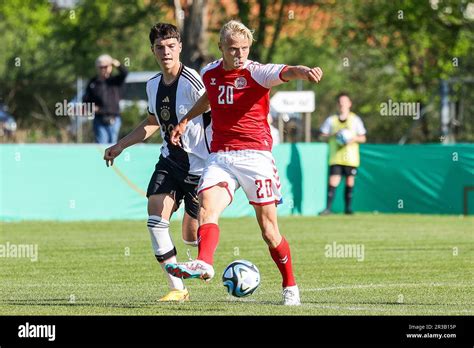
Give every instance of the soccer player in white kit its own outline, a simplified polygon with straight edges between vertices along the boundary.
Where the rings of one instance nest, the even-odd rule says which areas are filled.
[[[222,53],[222,58],[206,66],[200,73],[207,91],[180,122],[171,134],[171,142],[177,145],[181,136],[185,131],[189,121],[211,108],[213,138],[211,144],[211,153],[208,159],[199,184],[198,193],[200,201],[198,240],[198,255],[196,260],[183,263],[169,263],[165,267],[169,273],[181,278],[200,278],[209,281],[214,275],[213,258],[219,239],[218,219],[226,207],[232,202],[235,190],[242,187],[250,203],[254,207],[263,238],[268,245],[270,253],[282,276],[283,296],[283,305],[300,305],[299,291],[293,273],[290,249],[287,241],[279,232],[276,207],[281,198],[279,177],[271,151],[272,139],[267,117],[269,110],[269,94],[272,87],[294,79],[318,82],[322,79],[322,69],[302,66],[289,66],[281,64],[260,64],[247,59],[253,39],[252,32],[240,22],[230,21],[223,26],[220,32],[219,48]]]
[[[180,33],[174,25],[159,22],[150,29],[150,36],[151,49],[162,70],[147,82],[148,110],[149,116],[134,130],[111,147],[105,150],[104,159],[107,165],[113,164],[114,160],[126,148],[147,139],[160,128],[163,141],[160,157],[150,180],[147,191],[148,205],[148,218],[147,225],[151,238],[153,251],[167,278],[170,291],[160,301],[180,302],[189,300],[189,293],[181,278],[174,277],[165,271],[165,263],[176,262],[177,252],[169,232],[169,220],[183,200],[185,208],[182,227],[182,237],[185,244],[196,245],[198,223],[197,218],[199,207],[197,193],[197,186],[207,158],[209,154],[209,141],[211,137],[210,116],[207,112],[194,120],[187,128],[179,147],[170,143],[171,131],[205,91],[199,75],[196,71],[181,64],[180,55],[182,48]]]

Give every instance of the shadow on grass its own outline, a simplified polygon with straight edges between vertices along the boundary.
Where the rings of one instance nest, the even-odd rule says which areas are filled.
[[[169,302],[149,301],[132,301],[133,303],[114,302],[86,301],[79,301],[71,302],[62,298],[53,298],[51,299],[40,299],[36,300],[30,299],[24,299],[0,301],[0,305],[23,306],[35,306],[58,307],[87,307],[110,308],[120,308],[135,309],[142,308],[165,307],[171,307],[176,310],[191,311],[196,311],[196,305],[218,305],[227,306],[231,305],[236,306],[261,305],[282,305],[276,301],[235,300],[201,300],[186,302]],[[210,312],[223,310],[221,308],[217,308],[207,307],[205,310]]]

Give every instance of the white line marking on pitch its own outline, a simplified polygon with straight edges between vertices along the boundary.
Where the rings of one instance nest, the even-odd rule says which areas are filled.
[[[307,291],[327,291],[345,289],[359,289],[374,288],[397,287],[416,287],[425,286],[429,287],[432,286],[436,287],[443,286],[473,286],[472,284],[452,283],[406,283],[378,284],[374,284],[360,284],[346,285],[326,287],[317,288],[301,289],[302,292]]]
[[[333,286],[317,288],[301,288],[300,292],[328,291],[338,290],[369,289],[393,287],[419,287],[423,286],[428,287],[437,287],[442,286],[457,287],[473,287],[474,284],[458,283],[406,283],[378,284],[369,284],[359,284],[345,285]],[[264,291],[265,294],[275,293],[279,293],[281,291]]]
[[[325,309],[340,310],[358,311],[379,312],[394,312],[399,313],[399,307],[387,307],[383,308],[377,307],[367,307],[347,306],[325,305],[314,304],[312,303],[306,303],[305,304],[303,300],[302,307],[313,307]],[[423,313],[428,314],[428,313],[437,314],[456,314],[458,315],[464,313],[472,313],[473,311],[465,309],[458,311],[452,311],[446,312],[448,311],[430,310],[425,310],[424,308]]]

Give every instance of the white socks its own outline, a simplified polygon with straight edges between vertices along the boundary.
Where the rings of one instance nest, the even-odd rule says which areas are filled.
[[[169,287],[172,291],[173,289],[180,290],[184,290],[185,288],[183,281],[181,278],[175,277],[168,273],[165,268],[165,262],[161,263],[160,264],[160,265],[164,272],[167,277]],[[173,256],[173,257],[167,260],[168,262],[166,263],[176,263],[177,261],[176,256]]]
[[[185,288],[182,279],[173,276],[166,272],[165,267],[165,263],[176,263],[176,250],[169,232],[169,222],[156,215],[150,215],[147,224],[151,238],[153,251],[168,280],[170,289],[182,290]]]
[[[148,229],[150,233],[152,243],[153,251],[157,259],[172,255],[167,255],[168,253],[173,254],[174,246],[173,242],[169,233],[169,222],[156,215],[150,215],[147,222]],[[163,260],[159,260],[160,262]]]

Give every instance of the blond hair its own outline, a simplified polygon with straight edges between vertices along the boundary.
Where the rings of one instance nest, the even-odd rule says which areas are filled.
[[[220,31],[220,42],[221,44],[225,43],[226,37],[230,35],[231,37],[235,37],[237,35],[242,35],[249,40],[249,42],[250,46],[254,40],[253,37],[253,31],[252,31],[243,24],[241,22],[234,20],[232,20],[223,25],[223,26]]]

